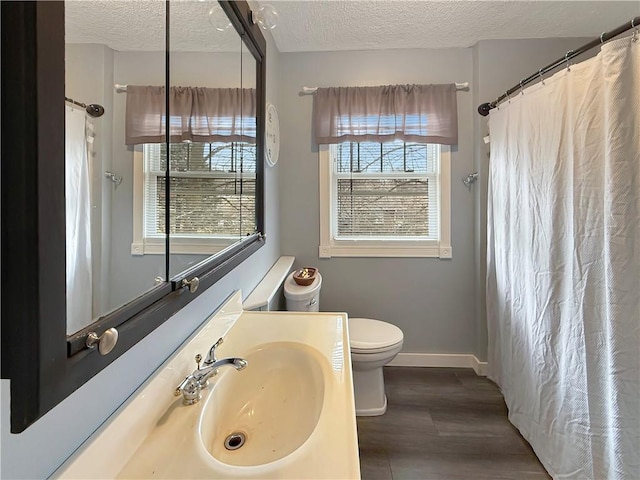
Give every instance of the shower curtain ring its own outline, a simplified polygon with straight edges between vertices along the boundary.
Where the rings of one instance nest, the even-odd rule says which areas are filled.
[[[524,79],[522,79],[519,84],[520,84],[520,91],[521,95],[524,95],[523,86]]]
[[[545,85],[545,80],[542,73],[542,68],[540,68],[538,73],[541,80],[542,85]]]
[[[631,20],[631,28],[635,29],[634,30],[632,37],[632,42],[638,42],[640,38],[640,35],[637,27],[639,27],[635,25],[635,18]]]
[[[570,67],[569,60],[570,55],[573,54],[573,50],[569,50],[565,55],[565,59],[567,67],[566,68],[567,71],[570,71]]]
[[[505,94],[508,100],[508,103],[511,103],[511,99],[509,93],[509,91],[506,91]]]
[[[604,43],[604,36],[606,33],[607,32],[602,32],[600,36],[600,40],[601,44]]]

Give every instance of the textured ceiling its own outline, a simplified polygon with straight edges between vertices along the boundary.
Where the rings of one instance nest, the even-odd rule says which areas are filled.
[[[161,0],[66,0],[65,5],[65,42],[70,43],[95,43],[104,44],[117,51],[162,51],[165,47],[165,2]],[[170,20],[171,32],[170,38],[172,51],[211,51],[238,52],[241,45],[240,40],[217,1],[172,0]],[[217,25],[230,25],[225,32],[215,30],[209,20],[211,17]]]
[[[640,0],[620,1],[501,1],[331,0],[289,1],[270,0],[259,2],[251,1],[252,5],[271,3],[279,13],[278,25],[271,33],[280,52],[417,48],[468,47],[483,39],[498,39],[595,36],[640,15]],[[104,43],[116,50],[162,50],[164,46],[164,2],[160,0],[107,1],[103,0],[74,0],[66,2],[66,34],[68,43]],[[231,28],[223,33],[214,30],[209,21],[209,10],[214,7],[222,13],[215,1],[179,1],[172,1],[171,39],[174,50],[201,51],[239,51],[239,40]]]
[[[595,36],[606,30],[610,30],[640,14],[640,0],[624,2],[610,1],[397,1],[276,1],[271,2],[279,12],[278,27],[271,32],[280,52],[384,49],[389,48],[425,48],[468,47],[480,40],[497,39]]]

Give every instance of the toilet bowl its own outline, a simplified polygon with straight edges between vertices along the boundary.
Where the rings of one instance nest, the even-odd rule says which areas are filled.
[[[402,348],[403,340],[403,331],[396,326],[389,323],[377,320],[364,318],[349,318],[349,329],[352,365],[353,369],[356,416],[375,416],[384,414],[387,407],[387,400],[384,388],[383,366],[392,361]]]
[[[384,387],[383,367],[393,359],[401,350],[403,343],[403,332],[396,326],[383,321],[365,318],[349,318],[348,322],[355,397],[356,415],[361,416],[375,416],[384,414],[387,407],[387,400]],[[285,281],[284,289],[287,311],[319,311],[319,297],[322,280],[320,273],[311,285],[307,286],[296,285],[291,272]]]

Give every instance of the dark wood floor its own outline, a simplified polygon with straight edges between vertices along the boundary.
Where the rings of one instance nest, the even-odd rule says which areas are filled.
[[[383,417],[357,417],[362,480],[496,480],[500,479],[537,480],[550,479],[528,444],[507,419],[507,411],[503,398],[495,384],[485,378],[476,376],[473,369],[385,367],[385,382],[389,408]]]

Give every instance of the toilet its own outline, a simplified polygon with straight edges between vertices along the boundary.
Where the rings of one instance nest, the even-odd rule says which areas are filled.
[[[403,341],[403,332],[397,326],[379,320],[364,318],[348,318],[351,356],[352,363],[356,412],[356,416],[375,416],[384,414],[387,407],[387,400],[384,387],[383,367],[393,359],[402,349]],[[286,301],[286,307],[288,311],[300,311],[315,312],[319,311],[319,298],[322,279],[320,273],[316,273],[316,278],[310,286],[301,286],[296,284],[291,273],[286,279],[284,285],[284,293]]]
[[[395,325],[378,320],[365,318],[349,318],[349,329],[351,356],[353,369],[356,415],[361,416],[373,416],[385,414],[387,406],[387,400],[384,388],[383,367],[397,356],[402,348],[403,342],[403,331]]]

